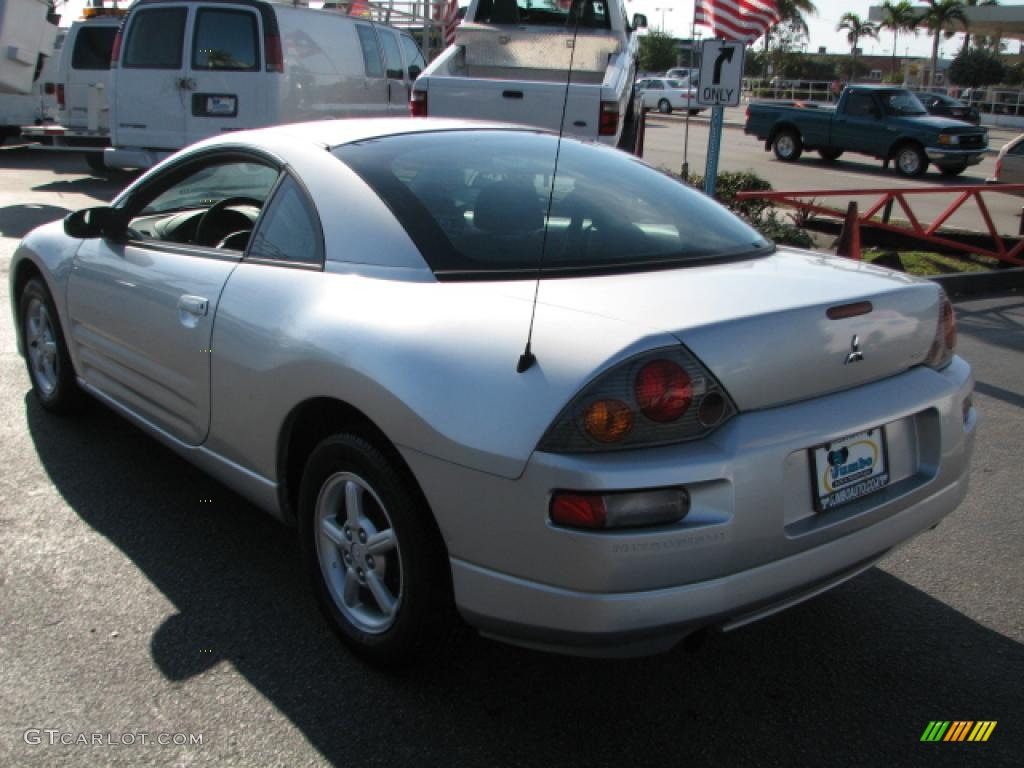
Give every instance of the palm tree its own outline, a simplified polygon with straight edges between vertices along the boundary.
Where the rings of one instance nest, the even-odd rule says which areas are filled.
[[[893,45],[891,73],[895,74],[896,66],[898,35],[902,32],[916,31],[916,27],[918,20],[918,13],[908,0],[900,0],[896,2],[886,0],[882,7],[885,18],[879,25],[880,28],[892,30],[894,35],[894,41]]]
[[[964,5],[968,7],[987,6],[991,6],[998,5],[998,0],[964,0]],[[965,35],[962,52],[967,52],[970,47],[972,35],[968,30]]]
[[[961,25],[966,29],[967,21],[962,0],[924,0],[927,4],[920,21],[933,33],[933,48],[928,86],[934,85],[940,40],[940,36],[951,37],[955,34],[957,24]]]
[[[850,83],[855,78],[855,69],[858,50],[858,43],[861,37],[878,38],[878,27],[872,22],[863,20],[856,14],[848,12],[841,17],[835,30],[847,32],[847,39],[851,46],[852,57],[850,75]]]
[[[805,16],[806,14],[815,15],[817,11],[815,4],[812,0],[778,0],[777,4],[778,12],[782,23],[790,23],[795,29],[807,34],[808,28]]]

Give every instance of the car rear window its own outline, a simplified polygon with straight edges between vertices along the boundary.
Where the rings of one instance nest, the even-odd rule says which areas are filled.
[[[109,69],[114,38],[117,32],[117,27],[83,27],[79,29],[75,40],[72,59],[72,68],[78,70],[104,70]]]
[[[744,222],[697,191],[615,149],[563,139],[560,149],[555,135],[525,131],[478,130],[408,134],[343,145],[333,152],[356,172],[384,199],[439,279],[485,279],[535,275],[542,261],[545,274],[578,274],[667,268],[693,262],[768,253],[774,246]],[[558,152],[557,177],[551,179]]]

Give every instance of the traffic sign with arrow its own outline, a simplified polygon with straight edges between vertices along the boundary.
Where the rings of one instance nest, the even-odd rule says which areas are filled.
[[[702,45],[700,75],[697,93],[697,103],[704,106],[738,106],[740,98],[745,48],[745,43],[740,41],[714,40],[705,40]]]

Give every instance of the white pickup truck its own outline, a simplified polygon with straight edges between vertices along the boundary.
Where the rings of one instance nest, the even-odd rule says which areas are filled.
[[[646,18],[639,13],[629,22],[623,0],[472,0],[452,44],[422,72],[414,84],[410,106],[413,115],[487,119],[535,126],[631,149],[639,114],[633,99],[638,39],[635,30],[646,26]]]

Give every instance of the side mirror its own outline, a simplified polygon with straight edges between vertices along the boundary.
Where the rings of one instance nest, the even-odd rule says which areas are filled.
[[[633,15],[632,28],[635,29],[646,29],[648,26],[648,21],[646,15],[638,13]]]
[[[410,81],[416,80],[423,70],[417,65],[411,65],[408,69],[408,77]]]
[[[95,207],[80,210],[69,214],[64,218],[64,231],[68,236],[81,239],[87,239],[101,237],[115,239],[123,237],[126,233],[128,222],[127,216],[122,210],[109,207]]]

